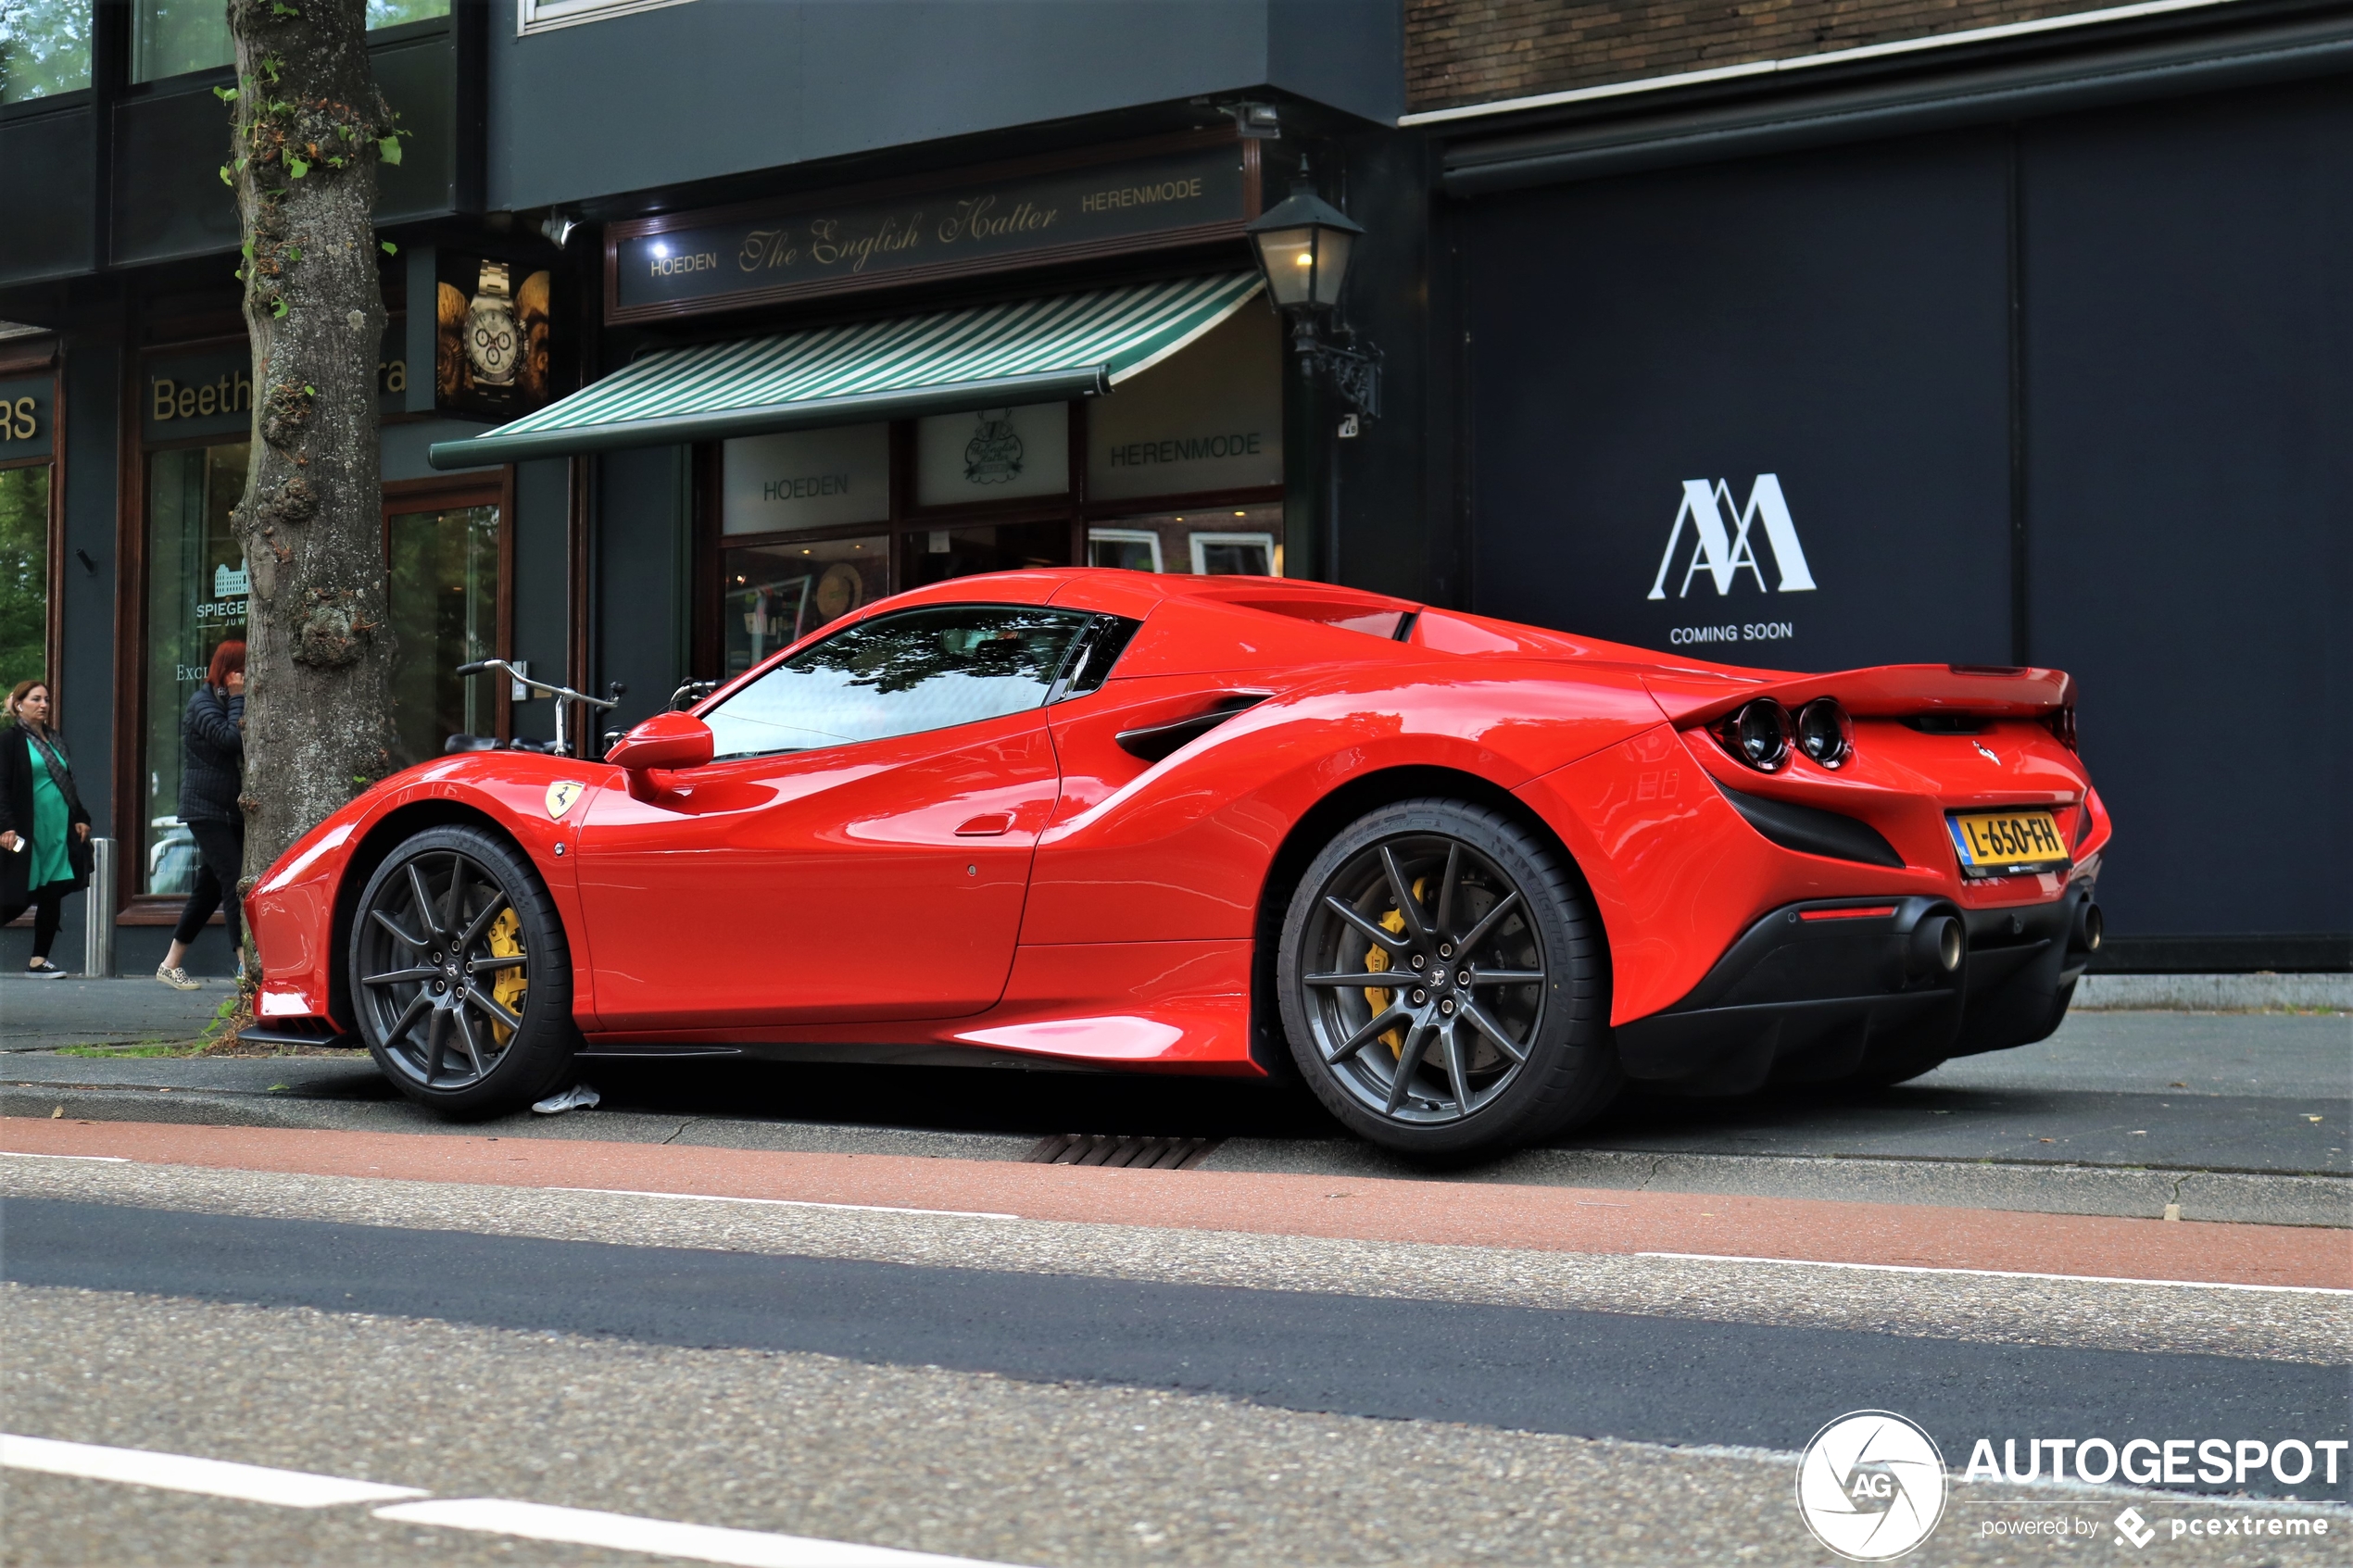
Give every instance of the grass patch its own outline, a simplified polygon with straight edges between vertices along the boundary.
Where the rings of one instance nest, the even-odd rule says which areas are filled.
[[[204,1041],[164,1042],[158,1039],[126,1045],[84,1044],[59,1047],[57,1054],[69,1057],[105,1059],[145,1059],[194,1057],[204,1047]]]

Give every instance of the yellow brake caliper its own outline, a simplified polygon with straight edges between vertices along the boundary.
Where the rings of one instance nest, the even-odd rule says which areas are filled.
[[[1390,968],[1390,959],[1386,949],[1377,943],[1368,947],[1365,961],[1367,972],[1385,972]],[[1364,994],[1376,1017],[1389,1007],[1391,994],[1388,989],[1367,987]],[[1402,909],[1391,908],[1377,923],[1393,934],[1403,934],[1406,926]],[[1393,1058],[1402,1058],[1403,1030],[1401,1026],[1386,1032],[1378,1038],[1390,1049]],[[1422,898],[1427,878],[1416,878],[1413,887],[1413,896],[1417,902]]]
[[[520,935],[520,921],[511,907],[502,912],[487,932],[487,944],[493,957],[522,957],[524,950]],[[528,984],[525,972],[519,967],[497,970],[491,989],[493,999],[507,1011],[519,1016]],[[496,1043],[503,1048],[514,1031],[494,1020],[490,1025]]]

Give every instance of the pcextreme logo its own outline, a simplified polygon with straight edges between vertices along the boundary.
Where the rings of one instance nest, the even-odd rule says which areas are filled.
[[[1755,548],[1753,530],[1760,521],[1778,570],[1778,592],[1813,591],[1816,587],[1790,510],[1776,473],[1755,475],[1745,507],[1736,508],[1729,483],[1692,478],[1682,482],[1682,498],[1648,600],[1667,598],[1666,584],[1681,543],[1687,520],[1692,525],[1694,538],[1676,597],[1687,596],[1692,580],[1705,569],[1720,597],[1729,595],[1740,571],[1749,571],[1760,592],[1768,592]]]
[[[1946,1476],[1939,1449],[1925,1430],[1900,1415],[1882,1411],[1858,1411],[1838,1418],[1818,1430],[1802,1454],[1796,1487],[1798,1511],[1813,1536],[1833,1553],[1856,1562],[1884,1562],[1911,1552],[1935,1529],[1946,1503]]]

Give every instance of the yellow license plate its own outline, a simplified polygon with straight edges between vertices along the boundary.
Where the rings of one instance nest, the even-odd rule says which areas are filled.
[[[2067,864],[2070,853],[2052,812],[2039,810],[1962,813],[1948,816],[1948,826],[1963,864],[1973,871],[2007,872],[2045,869]]]

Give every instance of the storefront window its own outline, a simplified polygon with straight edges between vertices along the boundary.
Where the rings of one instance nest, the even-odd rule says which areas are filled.
[[[723,533],[757,534],[883,522],[889,518],[890,427],[887,422],[866,425],[783,433],[728,440],[723,445]]]
[[[914,481],[916,505],[926,508],[993,503],[1016,498],[1063,495],[1069,491],[1069,411],[1066,404],[1055,403],[925,418],[916,422]]]
[[[248,445],[238,443],[153,453],[148,468],[148,596],[146,632],[145,710],[146,795],[142,818],[142,891],[157,895],[186,893],[197,868],[194,841],[178,816],[182,711],[207,672],[213,651],[223,641],[245,638],[247,616],[247,567],[230,519],[245,485]]]
[[[869,537],[727,548],[722,556],[722,673],[728,678],[739,674],[799,638],[889,592],[889,540],[887,534]]]
[[[145,82],[233,64],[234,51],[227,19],[227,6],[219,0],[135,0],[132,8],[132,81]],[[367,25],[371,31],[448,15],[450,0],[367,0]],[[0,0],[0,6],[14,5],[18,0]]]
[[[47,597],[51,465],[40,463],[0,470],[0,689],[11,688],[21,680],[46,678]]]
[[[497,682],[454,675],[459,665],[497,655],[500,588],[499,512],[495,505],[393,513],[388,523],[389,612],[398,646],[392,679],[399,767],[443,755],[453,734],[491,736],[497,734]]]
[[[1243,508],[1228,508],[1121,519],[1088,528],[1088,560],[1091,565],[1198,574],[1283,575],[1283,509],[1278,503]]]
[[[1070,563],[1071,528],[1065,519],[1056,519],[1030,523],[947,527],[919,531],[910,540],[907,586],[912,587],[973,574],[1041,567],[1067,567]]]
[[[0,0],[0,103],[16,103],[90,86],[91,0]]]
[[[1275,313],[1252,302],[1188,348],[1123,383],[1089,407],[1088,491],[1092,502],[1195,495],[1280,485],[1283,478],[1280,328]]]

